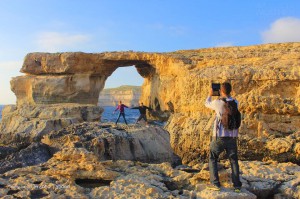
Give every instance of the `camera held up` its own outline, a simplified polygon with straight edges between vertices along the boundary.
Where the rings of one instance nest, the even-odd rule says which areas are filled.
[[[213,95],[214,96],[220,96],[220,83],[212,83]]]

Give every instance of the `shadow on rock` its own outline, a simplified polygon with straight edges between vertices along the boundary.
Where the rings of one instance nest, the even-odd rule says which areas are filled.
[[[1,174],[13,169],[29,166],[40,164],[45,162],[51,158],[51,155],[49,151],[49,147],[46,145],[42,143],[32,143],[32,144],[28,146],[28,147],[17,152],[13,153],[9,155],[5,158],[1,160],[0,161],[0,172]]]

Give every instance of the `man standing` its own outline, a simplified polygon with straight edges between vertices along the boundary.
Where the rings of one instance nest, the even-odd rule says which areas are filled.
[[[113,113],[115,113],[118,109],[120,111],[118,117],[117,121],[115,122],[116,126],[118,122],[120,117],[123,116],[124,120],[127,126],[127,122],[125,116],[125,109],[124,111],[125,107],[128,108],[126,105],[122,104],[122,101],[119,101],[119,104]]]
[[[142,119],[144,119],[147,124],[148,124],[147,118],[146,115],[146,110],[149,109],[147,110],[152,110],[152,109],[146,106],[145,107],[141,101],[140,106],[131,108],[132,109],[138,109],[140,113],[140,115],[136,122],[137,123]]]
[[[219,191],[221,186],[219,181],[218,170],[217,165],[219,154],[225,150],[227,154],[231,164],[232,176],[232,180],[234,188],[234,191],[239,193],[241,188],[242,184],[239,177],[239,170],[237,150],[237,145],[238,129],[231,129],[225,128],[222,122],[222,115],[227,113],[225,107],[226,102],[235,101],[237,107],[237,100],[233,99],[230,95],[232,88],[230,83],[223,83],[220,87],[220,98],[212,101],[211,98],[213,94],[213,90],[210,91],[207,100],[206,98],[205,106],[215,111],[216,113],[216,118],[214,124],[212,140],[210,144],[209,166],[210,174],[210,179],[211,185],[207,187],[212,190]]]

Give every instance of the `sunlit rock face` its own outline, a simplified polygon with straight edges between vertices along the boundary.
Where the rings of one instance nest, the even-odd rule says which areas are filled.
[[[190,64],[187,64],[181,69],[187,73],[180,71],[175,79],[168,84],[168,91],[174,93],[171,95],[167,95],[165,101],[171,101],[174,106],[174,115],[169,119],[169,123],[166,128],[171,134],[171,143],[177,153],[183,158],[183,162],[189,162],[199,158],[205,159],[207,155],[212,124],[215,116],[213,112],[203,105],[209,91],[211,82],[230,82],[233,87],[233,91],[232,96],[236,98],[240,103],[238,108],[242,111],[243,121],[240,130],[240,137],[239,142],[242,159],[275,159],[279,161],[285,161],[290,160],[299,162],[299,156],[295,155],[294,151],[297,146],[296,135],[300,128],[300,119],[299,115],[300,101],[300,43],[286,43],[284,44],[272,44],[257,46],[202,49],[193,51],[178,51],[177,53],[183,55],[190,60]],[[275,138],[282,138],[290,136],[291,144],[286,154],[282,153],[278,156],[278,152],[273,150],[272,144],[266,144]],[[167,92],[159,92],[165,96]]]
[[[70,103],[68,104],[42,105],[23,105],[18,107],[14,105],[6,106],[3,110],[3,115],[2,120],[0,124],[0,144],[16,144],[18,145],[22,143],[25,145],[34,141],[38,141],[45,135],[49,133],[54,130],[59,130],[68,126],[75,123],[81,123],[87,121],[99,121],[103,108],[94,105],[74,104]]]
[[[132,124],[115,127],[108,123],[104,124],[100,124],[97,122],[86,122],[79,124],[73,124],[68,127],[55,132],[54,131],[43,137],[41,141],[51,147],[51,151],[54,153],[61,150],[74,147],[83,147],[89,151],[93,152],[97,156],[100,161],[109,160],[131,160],[152,163],[168,162],[174,165],[177,164],[178,157],[174,155],[169,141],[170,137],[169,133],[160,127],[154,126],[149,127]]]
[[[99,76],[94,76],[87,74],[75,74],[77,75],[43,76],[39,76],[29,75],[16,77],[11,80],[11,86],[12,90],[16,93],[17,99],[17,103],[19,106],[25,104],[35,105],[40,104],[48,104],[69,103],[92,104],[96,104],[98,101],[99,92],[103,89],[104,83],[106,78]]]
[[[168,122],[166,128],[171,136],[171,144],[177,154],[181,156],[184,162],[190,162],[196,159],[206,159],[211,128],[214,118],[214,113],[205,107],[204,103],[212,82],[220,82],[229,81],[233,87],[233,96],[240,102],[239,107],[243,116],[243,121],[240,130],[240,145],[248,150],[241,152],[241,158],[256,158],[263,159],[264,153],[269,158],[277,158],[273,154],[274,145],[271,141],[275,138],[284,138],[291,135],[290,141],[300,129],[300,116],[299,112],[300,102],[300,43],[283,43],[241,47],[210,48],[195,50],[184,50],[167,53],[125,52],[87,53],[31,53],[26,56],[21,72],[26,73],[25,77],[17,77],[12,80],[12,90],[16,93],[18,106],[25,104],[35,105],[40,104],[59,104],[68,102],[82,104],[97,104],[99,93],[103,88],[106,79],[119,67],[134,65],[141,76],[145,78],[142,88],[141,101],[155,110]],[[295,138],[287,152],[299,151],[298,140]],[[293,161],[299,161],[298,157],[294,155]]]

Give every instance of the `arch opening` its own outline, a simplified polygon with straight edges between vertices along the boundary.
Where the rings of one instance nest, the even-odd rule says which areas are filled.
[[[101,119],[102,122],[114,122],[118,119],[118,114],[113,114],[120,100],[121,102],[130,108],[125,108],[125,118],[128,123],[135,123],[137,118],[139,117],[139,111],[136,109],[129,109],[131,108],[139,106],[142,93],[142,86],[145,81],[151,77],[151,73],[155,70],[152,66],[146,63],[142,63],[138,62],[133,65],[129,66],[126,65],[117,67],[113,73],[107,78],[105,82],[104,89],[100,92],[98,101],[98,105],[104,108]],[[123,123],[124,119],[121,117],[119,122]],[[149,104],[144,103],[144,105],[149,106]]]

